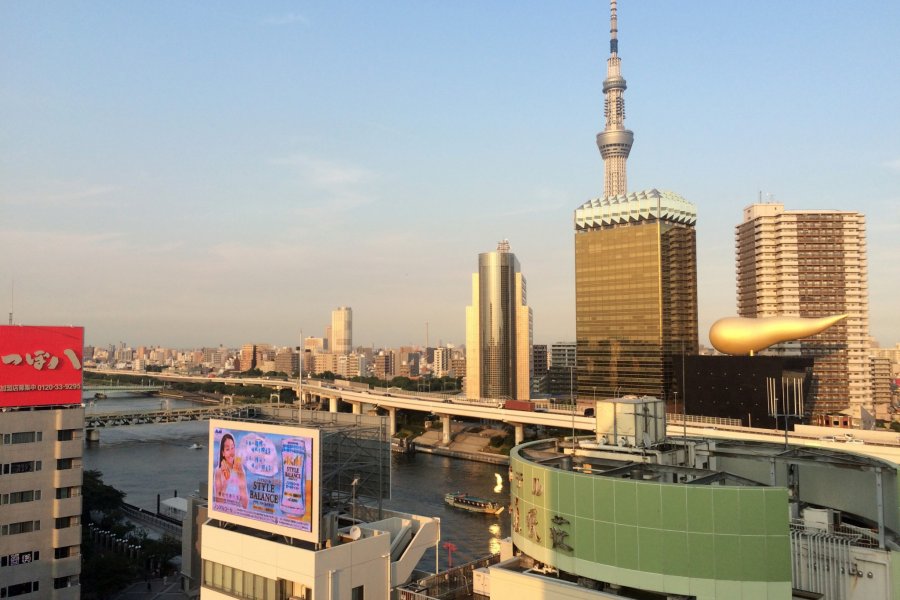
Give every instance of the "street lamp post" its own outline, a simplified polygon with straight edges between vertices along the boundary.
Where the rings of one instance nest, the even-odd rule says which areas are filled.
[[[570,396],[572,416],[572,454],[574,455],[576,444],[575,419],[575,411],[576,404],[574,392],[573,380],[574,366],[570,366],[569,368],[570,372]]]
[[[353,479],[351,483],[352,489],[352,514],[351,514],[354,525],[356,524],[356,497],[357,487],[360,482],[360,475],[356,474]]]

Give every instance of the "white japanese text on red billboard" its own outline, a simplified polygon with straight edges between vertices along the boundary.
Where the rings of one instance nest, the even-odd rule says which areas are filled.
[[[210,421],[210,516],[238,522],[249,520],[255,522],[245,524],[297,537],[314,539],[317,532],[318,497],[314,495],[317,472],[314,446],[317,438],[315,430],[234,422]]]
[[[79,327],[9,326],[0,326],[0,407],[15,407],[66,404],[80,404],[82,397],[82,374],[83,328]]]

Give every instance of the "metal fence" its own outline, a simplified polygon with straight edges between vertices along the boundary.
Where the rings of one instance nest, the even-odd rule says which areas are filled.
[[[473,593],[473,571],[496,564],[501,560],[499,554],[494,554],[465,564],[422,579],[398,589],[398,600],[451,600],[471,597]]]
[[[718,425],[736,427],[743,426],[740,419],[717,417],[710,417],[698,415],[685,415],[678,413],[666,413],[667,424],[680,423],[694,423],[708,425]]]

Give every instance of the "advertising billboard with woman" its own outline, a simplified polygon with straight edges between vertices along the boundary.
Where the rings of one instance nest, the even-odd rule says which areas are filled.
[[[209,517],[289,536],[318,542],[318,523],[319,432],[315,429],[214,420],[210,424]]]

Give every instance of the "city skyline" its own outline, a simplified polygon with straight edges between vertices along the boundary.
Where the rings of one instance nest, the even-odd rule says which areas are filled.
[[[603,164],[592,139],[603,126],[602,84],[608,47],[608,3],[584,1],[554,12],[542,4],[452,5],[387,4],[226,6],[105,6],[92,12],[62,3],[4,5],[0,31],[5,88],[0,97],[4,159],[0,164],[0,308],[21,324],[83,324],[88,343],[127,342],[182,347],[263,341],[299,346],[301,333],[320,336],[334,306],[354,306],[356,345],[424,344],[427,321],[431,343],[464,341],[471,256],[505,237],[528,268],[535,343],[575,340],[572,209],[603,193]],[[890,3],[848,14],[844,4],[788,5],[771,2],[731,5],[619,2],[620,55],[627,66],[629,127],[637,133],[628,171],[629,189],[675,190],[697,207],[699,334],[704,345],[711,322],[737,313],[733,229],[745,207],[767,197],[797,209],[853,209],[865,214],[868,225],[870,332],[885,347],[900,341],[895,305],[900,291],[899,126],[892,107],[900,85],[890,74],[900,55],[888,26],[900,17],[900,8]]]

